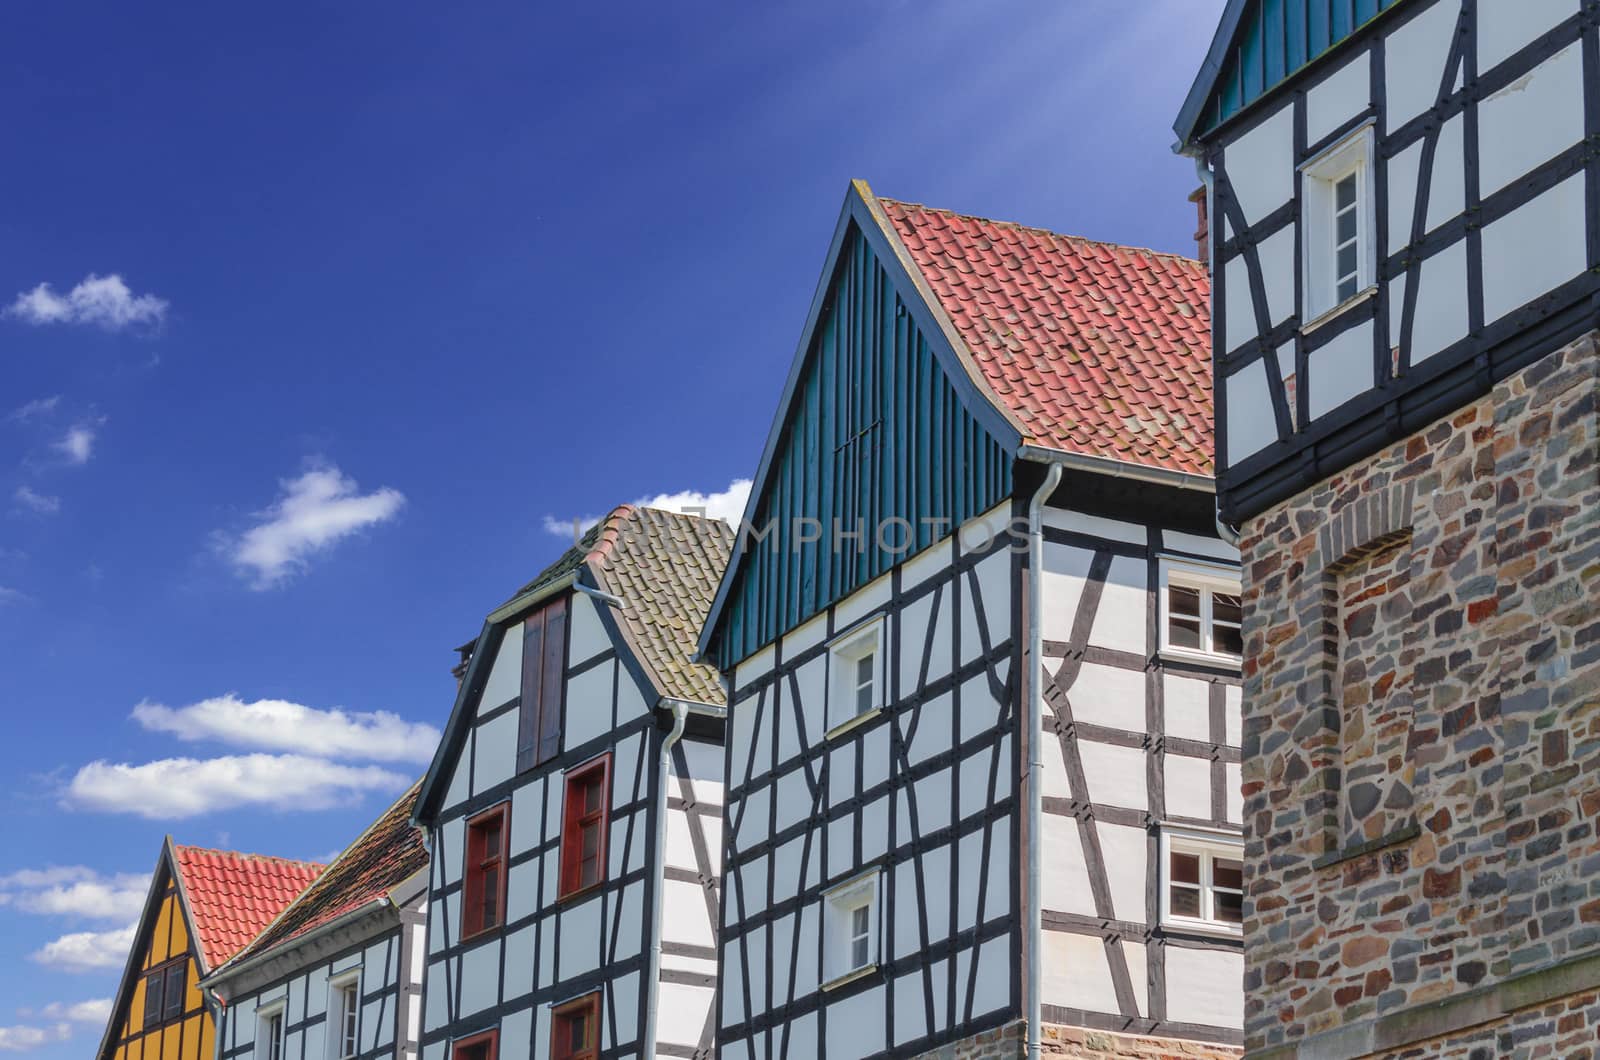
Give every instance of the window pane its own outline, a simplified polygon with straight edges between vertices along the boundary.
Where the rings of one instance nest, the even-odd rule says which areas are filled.
[[[1242,894],[1218,891],[1214,893],[1216,909],[1215,919],[1222,922],[1232,924],[1242,924]]]
[[[498,818],[483,822],[481,829],[483,857],[490,858],[498,856],[501,848],[501,830]]]
[[[483,875],[482,923],[481,927],[486,928],[498,924],[498,866],[485,869]]]
[[[1198,589],[1179,585],[1170,585],[1168,591],[1169,613],[1175,617],[1188,617],[1197,618],[1200,614],[1200,595]]]
[[[1170,888],[1170,903],[1171,913],[1176,916],[1199,917],[1200,911],[1199,890],[1175,885]]]
[[[1354,297],[1358,290],[1356,278],[1353,275],[1338,284],[1336,294],[1338,301],[1341,302],[1348,300]]]
[[[168,970],[166,974],[165,1001],[164,1017],[170,1019],[181,1015],[184,1007],[185,993],[185,978],[186,964],[181,964]]]
[[[869,930],[870,918],[869,907],[862,906],[852,910],[852,936],[862,936],[867,934]]]
[[[586,887],[599,882],[600,878],[600,862],[598,856],[586,858],[581,862],[579,886]]]
[[[1341,210],[1355,203],[1356,199],[1356,177],[1353,173],[1336,182],[1335,191],[1335,200],[1336,208]]]
[[[597,824],[592,824],[581,828],[581,855],[584,860],[592,859],[598,854],[599,848],[600,830]]]
[[[1237,626],[1218,625],[1213,628],[1214,651],[1219,653],[1242,656],[1242,636],[1241,631]]]
[[[1171,856],[1171,874],[1173,881],[1183,883],[1198,884],[1200,880],[1199,871],[1199,856],[1192,854],[1173,852]]]
[[[1338,214],[1336,218],[1335,231],[1335,246],[1353,242],[1357,236],[1357,224],[1358,212],[1354,209],[1349,209]]]
[[[856,694],[855,711],[857,715],[865,714],[873,709],[873,687],[868,684],[858,688]]]
[[[1175,619],[1169,623],[1168,641],[1172,647],[1201,649],[1200,624],[1197,619],[1191,620]]]
[[[1218,621],[1237,624],[1242,622],[1241,596],[1216,593],[1213,596],[1213,618]]]
[[[603,786],[601,782],[601,778],[597,775],[586,783],[584,793],[584,813],[592,813],[597,812],[601,809],[603,800]]]
[[[1357,245],[1352,242],[1339,248],[1337,252],[1336,269],[1336,275],[1341,278],[1352,276],[1357,273]]]
[[[569,1047],[574,1053],[582,1050],[587,1046],[588,1022],[586,1013],[579,1013],[574,1015],[568,1020],[569,1034]]]
[[[1238,860],[1219,858],[1214,861],[1213,872],[1214,878],[1213,882],[1218,887],[1238,890],[1242,890],[1242,863]]]
[[[146,987],[144,1021],[146,1027],[152,1026],[161,1020],[163,989],[165,978],[163,973],[157,972],[146,977]]]
[[[856,661],[856,681],[858,685],[870,684],[873,678],[874,657],[871,652]]]

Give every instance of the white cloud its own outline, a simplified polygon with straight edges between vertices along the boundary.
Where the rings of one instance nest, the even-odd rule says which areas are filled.
[[[659,494],[633,502],[638,506],[721,519],[737,529],[742,518],[752,485],[750,479],[735,479],[724,491],[709,493],[693,490]],[[544,528],[548,533],[575,541],[585,531],[599,521],[600,516],[586,516],[576,519],[560,519],[547,514],[543,520]]]
[[[385,761],[426,762],[431,759],[441,734],[430,725],[408,722],[391,712],[347,712],[341,709],[322,710],[283,700],[259,700],[247,703],[231,693],[178,708],[145,702],[135,705],[131,717],[147,730],[170,733],[187,742],[208,740],[243,748],[304,753],[326,757]]]
[[[56,292],[49,283],[41,283],[30,291],[20,293],[4,313],[34,325],[63,323],[93,325],[108,331],[117,331],[140,325],[157,326],[163,321],[169,305],[167,301],[152,294],[134,295],[119,274],[100,276],[91,274],[64,295]]]
[[[61,399],[59,395],[53,395],[49,397],[31,400],[14,410],[5,418],[9,421],[21,423],[53,412],[59,404]]]
[[[103,1025],[109,1018],[112,1006],[112,999],[106,998],[70,1003],[54,1002],[45,1006],[36,1013],[25,1012],[20,1014],[31,1017],[35,1016],[46,1019],[93,1025]]]
[[[79,769],[63,791],[62,804],[71,809],[133,814],[149,819],[179,819],[244,806],[286,811],[320,810],[346,803],[369,791],[396,792],[409,783],[406,776],[374,766],[349,766],[306,755],[253,754],[205,759],[169,758],[138,765],[97,760]]]
[[[306,566],[309,556],[328,549],[343,538],[393,518],[405,502],[402,493],[389,487],[362,496],[356,482],[331,466],[310,469],[296,478],[282,481],[283,495],[272,507],[257,515],[264,520],[237,538],[223,541],[232,563],[250,575],[255,589],[271,588]]]
[[[64,935],[48,943],[30,955],[30,959],[55,971],[82,972],[108,968],[120,968],[125,964],[136,930],[136,923],[130,923],[126,927],[103,931],[78,932]]]
[[[127,873],[104,875],[84,866],[53,866],[45,869],[23,870],[0,877],[0,905],[9,905],[21,911],[36,914],[120,921],[137,918],[143,907],[148,881],[147,876]]]
[[[58,1024],[52,1027],[46,1028],[24,1025],[0,1026],[0,1052],[27,1052],[53,1042],[68,1040],[71,1033],[70,1025]]]
[[[57,496],[40,494],[27,485],[20,485],[13,494],[14,499],[23,506],[39,514],[54,514],[60,511],[61,503]]]
[[[752,485],[750,479],[736,479],[721,492],[707,493],[692,490],[661,494],[635,502],[641,506],[689,514],[698,514],[722,520],[737,528],[742,518]]]
[[[25,593],[20,590],[4,586],[0,586],[0,606],[16,603],[21,603],[26,601],[30,598]]]
[[[95,427],[87,424],[80,424],[70,429],[62,439],[53,444],[53,448],[71,464],[82,465],[90,459],[97,434]]]

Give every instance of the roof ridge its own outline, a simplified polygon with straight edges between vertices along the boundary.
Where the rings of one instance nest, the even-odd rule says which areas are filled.
[[[925,204],[878,196],[879,201],[885,204],[936,213],[971,221],[1045,235],[1087,244],[1147,254],[1158,257],[1171,259],[1203,267],[1203,263],[1193,257],[1170,251],[1162,251],[1147,247],[1061,232],[1041,226],[983,216]]]
[[[309,860],[289,858],[276,855],[254,853],[250,852],[206,847],[189,844],[181,844],[174,842],[173,846],[175,851],[189,852],[219,855],[241,859],[250,859],[275,862],[310,868],[327,868],[326,863]]]

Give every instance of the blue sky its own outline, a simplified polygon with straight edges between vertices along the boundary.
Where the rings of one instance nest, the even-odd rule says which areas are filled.
[[[0,1046],[55,1060],[91,1050],[120,970],[123,942],[162,839],[316,859],[340,848],[422,768],[453,699],[452,648],[476,635],[482,616],[563,547],[549,523],[668,493],[722,494],[753,470],[849,178],[866,178],[880,194],[1122,242],[1191,253],[1193,167],[1169,153],[1170,125],[1215,24],[1222,0],[745,4],[462,4],[129,5],[67,2],[9,8],[0,50],[9,149],[0,248],[0,699],[9,728],[0,752],[6,842],[0,857]]]

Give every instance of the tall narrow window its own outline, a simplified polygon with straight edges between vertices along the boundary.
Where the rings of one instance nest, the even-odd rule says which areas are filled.
[[[1358,193],[1358,175],[1352,171],[1333,183],[1334,232],[1334,272],[1337,304],[1354,297],[1360,289],[1359,246],[1359,233],[1360,227]]]
[[[1375,282],[1374,248],[1371,194],[1372,128],[1369,124],[1308,162],[1302,169],[1302,197],[1303,293],[1305,301],[1301,309],[1301,322],[1312,322],[1354,299]]]
[[[330,988],[329,1016],[330,1024],[329,1036],[332,1044],[331,1055],[334,1060],[347,1060],[357,1055],[359,1048],[359,1032],[360,986],[358,976],[335,981]]]
[[[163,1012],[163,1019],[169,1021],[179,1017],[183,1014],[186,989],[186,975],[187,961],[183,960],[168,968],[165,975],[165,1002]]]
[[[458,1040],[452,1046],[452,1060],[497,1060],[498,1030],[493,1030]]]
[[[605,877],[611,758],[608,754],[570,772],[566,779],[561,847],[559,896],[563,897],[583,891],[600,883]]]
[[[550,1054],[553,1060],[595,1060],[599,1057],[600,995],[596,992],[557,1006],[552,1013],[552,1037]]]
[[[505,887],[505,846],[507,835],[507,804],[503,803],[469,820],[467,829],[463,887],[464,892],[461,934],[465,938],[490,930],[503,922]]]
[[[518,732],[517,767],[519,772],[547,762],[556,757],[560,750],[567,621],[567,600],[563,597],[551,601],[525,618],[523,625],[522,677]]]
[[[165,981],[165,970],[158,970],[145,976],[145,997],[143,1027],[147,1029],[154,1028],[162,1022],[163,1002],[163,993]]]
[[[256,1060],[284,1060],[284,1032],[285,1028],[283,1007],[279,1007],[261,1014],[258,1023],[258,1034],[256,1046]]]
[[[841,636],[831,647],[832,688],[827,705],[827,716],[830,732],[849,726],[855,721],[872,715],[883,706],[882,622],[876,621]]]
[[[877,873],[850,880],[828,893],[825,905],[825,919],[827,935],[825,942],[825,960],[829,985],[857,977],[877,964],[878,903],[879,886]]]

